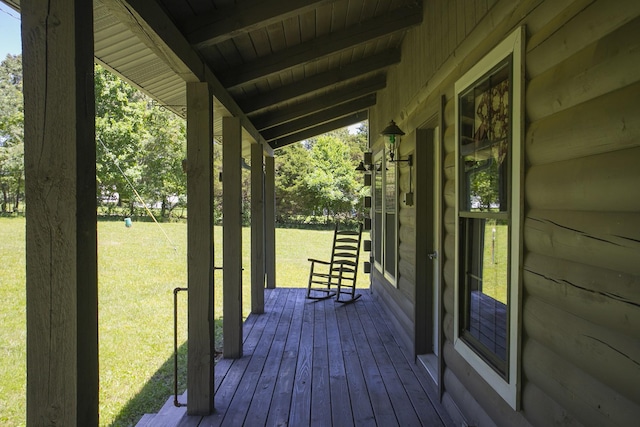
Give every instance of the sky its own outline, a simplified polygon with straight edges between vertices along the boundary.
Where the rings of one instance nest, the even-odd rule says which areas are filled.
[[[20,15],[15,11],[0,1],[0,61],[4,60],[8,54],[16,55],[21,53]]]

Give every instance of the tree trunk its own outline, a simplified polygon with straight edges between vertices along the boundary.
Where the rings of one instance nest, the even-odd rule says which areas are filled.
[[[6,212],[8,203],[8,193],[5,185],[3,185],[2,188],[3,197],[2,201],[1,210],[3,213]]]
[[[22,184],[22,180],[20,176],[18,179],[18,181],[16,187],[15,196],[15,200],[13,212],[17,212],[19,207],[20,193],[20,189]]]

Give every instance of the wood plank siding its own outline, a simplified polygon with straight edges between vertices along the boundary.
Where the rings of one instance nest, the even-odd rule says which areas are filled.
[[[379,93],[377,105],[369,111],[373,155],[383,147],[377,134],[393,118],[406,133],[400,149],[403,156],[415,151],[416,130],[440,124],[443,177],[441,189],[443,225],[442,284],[442,389],[444,403],[455,403],[454,413],[471,425],[634,425],[640,416],[640,167],[640,106],[640,3],[628,0],[493,1],[475,2],[435,0],[424,3],[424,24],[408,33],[403,46],[402,61],[389,75],[387,89]],[[523,199],[521,306],[520,410],[513,410],[483,379],[454,347],[455,241],[456,138],[453,84],[504,38],[521,25],[526,27],[525,60]],[[408,189],[408,167],[399,167],[399,279],[395,288],[374,270],[371,289],[383,302],[404,342],[414,343],[415,268],[425,254],[415,254],[415,208],[401,202]]]

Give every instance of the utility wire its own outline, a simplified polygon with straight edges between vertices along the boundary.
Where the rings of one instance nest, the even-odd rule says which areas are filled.
[[[126,181],[133,191],[138,200],[144,207],[148,214],[153,220],[160,229],[166,238],[173,248],[176,253],[177,251],[177,246],[174,244],[148,207],[132,183],[126,175],[119,165],[117,160],[115,156],[111,152],[100,138],[97,139],[105,150],[111,157],[113,162],[120,172]]]

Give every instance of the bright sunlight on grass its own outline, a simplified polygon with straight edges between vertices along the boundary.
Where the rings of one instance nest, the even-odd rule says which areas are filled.
[[[98,222],[100,378],[100,426],[133,426],[143,414],[157,412],[173,392],[173,288],[186,286],[187,269],[186,260],[186,223],[161,224],[162,230],[151,222],[135,222],[131,228],[126,228],[122,222]],[[26,363],[25,300],[25,218],[0,218],[0,250],[2,257],[0,268],[0,293],[2,304],[0,315],[3,327],[0,332],[0,348],[2,359],[0,367],[0,424],[4,426],[25,426]],[[308,279],[309,257],[327,259],[330,254],[333,231],[276,229],[277,252],[276,281],[278,287],[305,287]],[[180,393],[185,389],[186,367],[186,295],[182,292],[179,296]],[[250,229],[243,229],[243,305],[245,318],[250,312]],[[222,312],[222,272],[216,271],[215,276],[215,314],[217,328]],[[215,265],[222,266],[221,226],[214,229]],[[368,276],[359,271],[358,287],[368,287]]]

